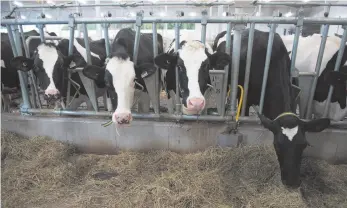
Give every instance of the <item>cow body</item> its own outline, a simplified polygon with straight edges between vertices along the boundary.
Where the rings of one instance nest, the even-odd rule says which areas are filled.
[[[85,67],[83,71],[84,75],[98,82],[105,84],[111,99],[112,104],[115,111],[112,116],[112,121],[120,125],[121,124],[128,124],[132,121],[131,113],[131,109],[134,99],[134,93],[136,89],[147,93],[147,89],[143,77],[153,75],[156,70],[156,66],[154,65],[153,38],[151,34],[141,34],[140,37],[137,61],[136,65],[133,61],[134,60],[133,53],[135,38],[135,31],[129,28],[125,28],[118,32],[111,46],[111,55],[106,66],[104,67],[100,67],[93,65]],[[158,34],[158,50],[160,53],[163,49],[161,36]]]
[[[347,99],[346,86],[347,62],[347,44],[345,47],[344,52],[339,70],[339,72],[333,72],[334,70],[340,44],[341,39],[338,37],[332,36],[327,38],[325,49],[322,60],[313,101],[313,112],[315,116],[322,117],[327,99],[329,88],[332,84],[334,87],[330,107],[328,114],[328,118],[337,121],[344,119],[347,115],[347,110],[346,105]],[[315,34],[305,37],[300,37],[297,52],[295,67],[301,72],[315,72],[315,69],[318,56],[321,39],[321,34]],[[292,50],[294,35],[282,36],[283,39],[288,51]],[[301,89],[303,90],[308,91],[309,85],[300,86],[308,89]]]
[[[34,73],[39,80],[41,89],[45,90],[45,94],[44,98],[49,102],[56,101],[61,97],[66,98],[68,79],[68,68],[84,67],[87,63],[86,52],[83,39],[77,37],[74,41],[73,55],[68,57],[68,50],[69,40],[65,39],[61,40],[58,45],[51,43],[43,43],[38,46],[36,51],[30,59],[23,57],[17,57],[13,59],[12,64],[17,70],[28,71],[33,68]],[[77,72],[71,73],[71,78],[74,82],[70,92],[70,96],[74,96],[76,92],[76,88],[75,83],[80,86],[80,95],[77,95],[70,109],[75,109],[84,102],[86,102],[89,109],[91,108],[91,104],[87,95],[86,90]],[[105,41],[103,39],[90,42],[91,57],[92,63],[98,66],[103,66],[106,57],[105,46],[104,48]],[[102,96],[104,92],[102,83],[95,83],[98,87],[96,93],[97,97]]]

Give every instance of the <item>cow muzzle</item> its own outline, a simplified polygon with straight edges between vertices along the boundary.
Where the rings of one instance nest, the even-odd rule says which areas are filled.
[[[131,112],[115,112],[112,117],[112,121],[117,124],[119,125],[130,124],[131,120],[132,122],[132,117]]]
[[[184,114],[185,113],[189,115],[190,114],[199,114],[205,107],[205,102],[206,104],[204,97],[194,97],[192,98],[188,98],[187,101],[187,108],[183,107]]]
[[[60,92],[56,89],[49,89],[45,90],[44,100],[45,99],[47,101],[51,102],[59,100],[61,97]]]

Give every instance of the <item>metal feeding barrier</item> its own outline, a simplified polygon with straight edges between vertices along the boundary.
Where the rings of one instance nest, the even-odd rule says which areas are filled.
[[[241,116],[238,120],[244,122],[257,122],[258,118],[250,118],[245,116],[249,86],[249,82],[255,26],[258,23],[266,23],[270,26],[260,99],[260,114],[263,110],[267,81],[271,58],[273,42],[278,24],[292,24],[296,25],[291,57],[291,76],[314,76],[308,99],[306,119],[311,119],[313,99],[328,33],[329,25],[343,25],[344,32],[342,36],[337,59],[334,70],[338,71],[341,64],[341,60],[347,36],[346,24],[347,18],[328,18],[328,14],[323,17],[303,17],[303,10],[305,6],[339,6],[347,6],[347,4],[290,3],[262,2],[253,2],[254,5],[277,5],[300,6],[299,15],[295,17],[272,16],[268,17],[248,16],[207,17],[207,12],[203,11],[201,17],[184,17],[183,12],[179,12],[177,16],[172,18],[144,17],[142,12],[138,12],[135,18],[114,18],[110,17],[98,18],[76,18],[70,14],[70,18],[56,20],[36,19],[21,20],[17,19],[3,19],[1,24],[6,25],[14,56],[23,55],[18,30],[23,34],[22,25],[38,25],[41,41],[45,42],[49,37],[44,36],[43,27],[47,24],[67,24],[70,30],[69,43],[69,56],[73,53],[74,32],[76,25],[82,24],[87,58],[87,63],[91,65],[91,57],[88,36],[87,24],[102,24],[105,41],[106,55],[110,58],[110,50],[108,30],[110,24],[117,24],[134,23],[136,32],[133,57],[136,64],[140,41],[141,27],[144,23],[152,23],[154,56],[158,55],[157,28],[157,23],[175,23],[175,50],[178,50],[180,42],[180,23],[198,23],[202,24],[201,33],[201,40],[205,45],[206,39],[206,24],[220,23],[227,24],[226,35],[226,54],[232,51],[231,76],[230,110],[232,115],[227,115],[225,107],[229,72],[229,65],[223,70],[210,70],[211,76],[222,76],[221,83],[217,83],[219,90],[217,104],[218,115],[202,115],[196,116],[182,115],[180,111],[181,106],[179,93],[176,93],[175,114],[160,113],[160,99],[159,94],[160,90],[159,73],[157,69],[154,76],[144,77],[149,95],[154,107],[154,113],[143,114],[137,113],[132,114],[133,118],[144,119],[194,120],[217,121],[222,122],[229,121],[236,122],[237,112],[237,103],[238,81],[240,59],[241,37],[242,32],[245,28],[245,24],[250,24],[244,84],[244,98],[241,112]],[[300,35],[303,24],[323,24],[323,31],[315,73],[304,73],[294,74],[295,62]],[[24,79],[26,73],[18,71],[20,80],[23,102],[20,112],[24,114],[72,115],[87,116],[111,116],[110,112],[98,112],[97,98],[93,81],[87,78],[79,71],[80,76],[90,98],[95,111],[77,111],[41,109],[41,104],[39,104],[40,109],[32,108],[30,101]],[[325,107],[324,116],[327,115],[332,95],[333,87],[331,86],[329,90],[328,100]],[[215,3],[197,4],[191,5],[200,6],[233,5],[230,3]],[[69,77],[67,99],[68,104],[70,100],[71,79],[71,70],[69,70]],[[132,6],[179,5],[167,3],[142,4]],[[178,76],[178,69],[176,69],[176,92],[180,91]],[[37,88],[33,79],[33,96],[38,95]],[[127,7],[132,5],[119,3],[111,6]],[[233,46],[231,51],[231,33],[233,27]],[[331,122],[339,125],[347,125],[347,122]],[[77,5],[64,5],[56,8],[73,7]],[[15,9],[32,8],[32,6],[23,6]],[[38,8],[52,8],[55,6],[41,6]],[[28,49],[24,47],[26,56],[29,57]],[[102,6],[100,5],[78,5],[82,6]]]

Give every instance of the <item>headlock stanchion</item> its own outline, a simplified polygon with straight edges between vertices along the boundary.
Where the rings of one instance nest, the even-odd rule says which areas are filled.
[[[302,8],[300,8],[299,11],[298,22],[296,23],[295,32],[293,43],[293,45],[291,53],[291,67],[290,69],[291,73],[291,77],[294,77],[295,73],[295,64],[299,39],[303,25],[303,14],[304,16],[303,12],[304,12]]]
[[[272,50],[274,37],[276,30],[277,24],[273,23],[270,25],[270,29],[268,41],[267,50],[265,63],[264,72],[262,84],[261,94],[259,108],[259,113],[262,114],[263,110],[264,103],[265,97],[265,93],[267,82],[270,65]]]
[[[105,45],[106,53],[106,58],[110,58],[110,46],[109,35],[108,30],[110,25],[109,23],[106,23],[102,24],[102,25],[104,32]],[[108,93],[106,89],[105,95],[107,95],[103,98],[106,99],[106,102],[104,102],[106,106],[108,111],[112,111],[113,110],[112,101],[111,103],[111,98],[107,97]],[[105,65],[107,64],[106,62]]]
[[[74,36],[75,28],[74,19],[73,15],[70,15],[69,24],[68,23],[69,29],[69,42],[68,55],[71,56],[73,55],[74,40]],[[66,105],[67,109],[70,105],[70,101],[71,83],[71,72],[72,71],[68,70],[67,90]]]
[[[43,27],[44,29],[44,24],[37,24],[37,28],[39,29],[40,39],[41,37],[41,42],[44,43],[45,41],[45,37]]]
[[[341,40],[339,49],[337,58],[335,64],[334,71],[339,71],[342,59],[343,54],[346,53],[347,53],[347,51],[344,52],[347,39],[347,25],[343,25],[342,27],[344,30]],[[334,88],[334,86],[332,85],[330,85],[327,100],[324,109],[323,117],[327,117],[328,112],[330,105],[333,92]]]
[[[224,117],[226,114],[226,109],[225,107],[227,90],[228,84],[229,66],[230,62],[224,69],[225,71],[223,80],[223,84],[221,100],[222,100],[221,104],[222,106],[221,117]],[[231,27],[232,27],[231,23],[227,23],[226,38],[226,47],[225,52],[229,55],[230,55],[231,49]]]
[[[308,98],[308,102],[306,114],[306,119],[311,119],[312,115],[312,107],[315,91],[318,79],[322,61],[323,56],[325,48],[327,38],[329,29],[329,25],[327,24],[323,26],[323,32],[319,50],[318,56],[315,69],[315,73],[314,78],[311,84],[310,93]]]
[[[175,68],[176,81],[175,79],[176,85],[175,103],[175,113],[178,114],[181,112],[181,108],[180,93],[179,75],[178,67]],[[177,54],[179,49],[180,43],[180,25],[181,25],[178,20],[176,23],[175,21],[175,51]],[[177,15],[179,18],[183,16],[185,14],[182,12],[177,12]]]
[[[241,116],[245,116],[245,114],[247,106],[247,99],[249,86],[250,68],[251,70],[252,56],[253,49],[254,33],[255,25],[256,24],[252,23],[250,25],[248,43],[247,54],[246,67],[245,71],[244,88],[243,102],[242,107]]]
[[[201,27],[201,42],[204,44],[206,44],[206,32],[207,22],[208,14],[206,10],[202,11]]]
[[[161,113],[160,112],[160,94],[161,90],[160,87],[160,83],[159,78],[160,80],[159,73],[159,69],[156,67],[157,68],[154,75],[155,80],[154,82],[155,86],[154,105],[154,112],[157,114]],[[157,23],[152,23],[153,47],[153,54],[155,58],[158,54],[158,47],[157,30]]]

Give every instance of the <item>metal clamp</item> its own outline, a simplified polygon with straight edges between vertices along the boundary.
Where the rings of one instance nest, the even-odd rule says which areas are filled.
[[[302,27],[303,26],[304,12],[304,11],[303,7],[300,7],[298,13],[298,20],[296,24],[296,27]]]
[[[207,25],[208,14],[207,10],[203,10],[201,13],[202,15],[201,24],[203,25]]]
[[[137,12],[136,17],[136,21],[135,25],[138,27],[141,27],[142,25],[143,13],[145,12],[141,11],[139,12]]]
[[[70,14],[69,16],[69,20],[68,27],[70,28],[74,28],[75,29],[76,28],[75,21],[75,17],[74,16]]]

